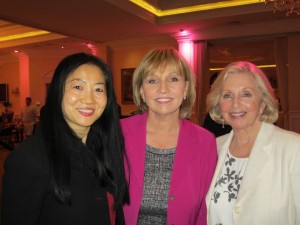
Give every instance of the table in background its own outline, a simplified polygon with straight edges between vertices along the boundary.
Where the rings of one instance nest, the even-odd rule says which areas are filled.
[[[1,145],[9,150],[13,150],[14,148],[13,134],[13,130],[15,130],[15,125],[11,123],[0,123],[0,145]]]

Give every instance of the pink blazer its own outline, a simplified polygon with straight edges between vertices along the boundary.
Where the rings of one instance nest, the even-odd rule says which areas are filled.
[[[171,176],[167,215],[167,224],[192,225],[206,225],[206,211],[205,197],[211,182],[217,160],[216,142],[214,135],[203,128],[192,123],[187,120],[181,120],[179,136],[175,156],[172,174]],[[144,167],[146,144],[146,124],[148,113],[134,116],[121,120],[121,123],[125,139],[127,158],[125,161],[126,169],[126,174],[129,184],[130,204],[124,206],[125,221],[127,225],[133,225],[137,224],[138,216],[143,194],[144,172]]]

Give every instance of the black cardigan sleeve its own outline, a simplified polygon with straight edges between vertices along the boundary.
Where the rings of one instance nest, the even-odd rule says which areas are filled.
[[[44,197],[49,187],[48,181],[45,170],[45,161],[44,154],[45,150],[41,149],[41,145],[37,144],[38,143],[30,138],[21,144],[19,148],[12,151],[8,156],[5,162],[4,168],[5,172],[4,172],[2,188],[3,188],[2,201],[2,217],[1,215],[2,225],[34,225],[38,224],[39,217]]]

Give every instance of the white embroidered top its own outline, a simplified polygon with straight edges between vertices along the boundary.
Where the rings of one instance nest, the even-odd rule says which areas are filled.
[[[233,223],[232,214],[232,210],[236,201],[238,193],[243,177],[244,172],[249,158],[237,158],[231,155],[229,151],[228,151],[222,171],[219,176],[215,185],[212,200],[211,198],[210,211],[211,221],[213,225],[232,225]]]

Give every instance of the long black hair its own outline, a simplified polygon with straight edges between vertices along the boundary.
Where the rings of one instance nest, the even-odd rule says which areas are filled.
[[[74,132],[65,121],[62,110],[62,102],[64,94],[65,83],[68,77],[80,66],[84,64],[91,64],[96,66],[103,72],[105,79],[107,94],[107,104],[105,109],[100,118],[93,123],[89,131],[86,143],[87,147],[92,150],[95,157],[100,182],[103,186],[108,182],[112,183],[114,187],[114,195],[117,206],[128,201],[128,194],[123,163],[124,145],[124,141],[119,121],[118,107],[114,90],[112,74],[110,68],[99,58],[90,54],[78,53],[66,57],[60,62],[55,71],[47,93],[46,102],[41,113],[41,124],[49,161],[49,168],[50,182],[55,195],[59,202],[63,204],[70,204],[70,200],[71,192],[70,188],[71,150],[78,148],[78,138]]]

